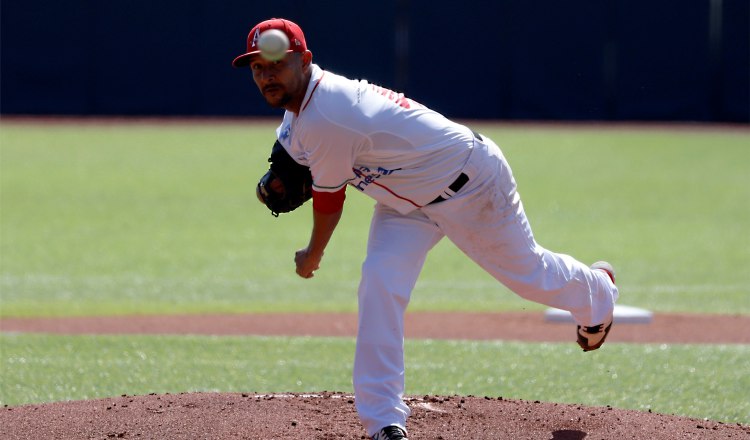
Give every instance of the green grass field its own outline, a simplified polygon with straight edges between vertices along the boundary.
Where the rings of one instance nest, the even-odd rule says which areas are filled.
[[[314,280],[301,280],[293,274],[293,252],[308,242],[310,207],[275,219],[254,198],[254,184],[266,168],[274,126],[262,124],[38,124],[3,121],[0,130],[0,317],[220,312],[354,311],[359,273],[373,201],[350,190],[344,216]],[[671,128],[593,128],[569,126],[474,125],[501,145],[512,166],[536,237],[545,246],[589,262],[604,258],[616,264],[622,303],[661,312],[750,313],[750,213],[750,130]],[[569,345],[411,341],[407,360],[408,392],[475,394],[611,405],[732,421],[750,422],[750,405],[741,391],[749,389],[748,346],[641,346],[613,343],[596,355],[596,368],[587,367]],[[13,404],[149,392],[200,390],[289,391],[348,390],[353,341],[301,338],[76,337],[2,334],[0,403]],[[540,306],[516,298],[445,241],[432,252],[412,298],[411,310],[543,310]],[[596,373],[584,384],[571,378],[580,367]],[[304,353],[334,352],[329,358],[313,359]],[[439,358],[461,360],[461,365],[434,361]]]

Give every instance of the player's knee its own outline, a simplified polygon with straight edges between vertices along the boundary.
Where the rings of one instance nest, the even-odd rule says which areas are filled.
[[[370,292],[374,292],[378,295],[382,295],[386,293],[398,298],[399,301],[408,301],[409,296],[419,274],[420,266],[403,258],[391,255],[381,254],[369,254],[362,266],[362,273],[363,293]]]

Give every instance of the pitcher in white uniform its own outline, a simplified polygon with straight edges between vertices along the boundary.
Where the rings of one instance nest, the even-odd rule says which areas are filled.
[[[406,421],[411,411],[404,402],[404,313],[428,252],[445,236],[489,274],[523,298],[571,312],[577,324],[577,341],[585,351],[598,349],[611,329],[614,305],[618,294],[611,265],[601,261],[590,267],[566,255],[554,253],[537,244],[528,223],[512,172],[500,149],[493,141],[394,91],[360,80],[348,79],[314,65],[301,28],[286,19],[270,19],[255,25],[247,38],[247,52],[233,60],[234,67],[249,66],[255,83],[270,106],[287,110],[277,131],[278,140],[296,161],[310,168],[313,178],[313,223],[309,245],[295,253],[296,273],[309,279],[320,266],[323,253],[342,214],[347,185],[376,200],[358,294],[359,319],[353,378],[356,408],[368,435],[375,439],[406,439]],[[285,58],[272,62],[261,56],[256,45],[259,35],[270,29],[280,29],[292,42]]]

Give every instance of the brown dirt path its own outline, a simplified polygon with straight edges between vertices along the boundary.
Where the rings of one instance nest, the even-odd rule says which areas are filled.
[[[356,334],[357,316],[351,313],[293,314],[179,315],[158,316],[154,315],[91,317],[37,318],[5,318],[0,321],[0,332],[35,332],[77,334],[120,334],[129,333],[154,334],[270,335],[331,336],[352,337]],[[570,342],[574,340],[574,324],[546,322],[541,312],[485,313],[432,312],[407,313],[405,322],[407,338],[506,340],[556,342]],[[616,322],[609,338],[609,342],[650,343],[729,343],[750,344],[750,315],[655,314],[651,324],[621,324]]]

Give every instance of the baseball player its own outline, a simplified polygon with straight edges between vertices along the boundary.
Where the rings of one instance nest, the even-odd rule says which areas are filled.
[[[402,94],[363,80],[352,80],[325,70],[313,63],[301,28],[286,19],[269,19],[253,27],[247,39],[247,51],[233,60],[234,67],[249,66],[259,91],[270,106],[287,110],[276,132],[279,144],[298,164],[309,168],[312,181],[313,220],[309,244],[295,254],[296,274],[310,279],[320,267],[324,251],[341,217],[347,188],[366,194],[376,200],[358,294],[359,318],[353,376],[356,408],[368,435],[375,439],[407,439],[406,422],[411,411],[404,402],[404,313],[428,252],[445,236],[473,261],[522,298],[571,312],[577,324],[577,341],[584,351],[599,349],[611,329],[614,305],[618,294],[611,265],[601,261],[590,267],[567,255],[551,252],[535,242],[510,168],[499,147],[491,139],[449,119]],[[286,56],[276,61],[265,58],[257,46],[259,36],[271,29],[282,30],[290,42]],[[259,184],[259,197],[262,201],[281,184]]]

